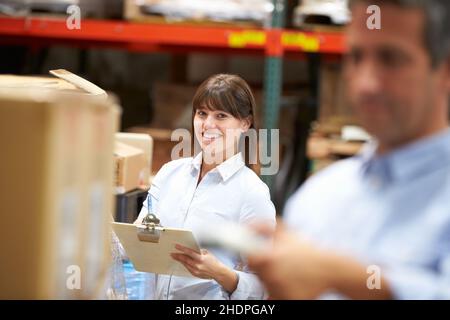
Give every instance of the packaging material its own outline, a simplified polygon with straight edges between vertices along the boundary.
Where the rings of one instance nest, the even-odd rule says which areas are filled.
[[[346,97],[346,82],[344,77],[341,63],[322,63],[320,71],[320,82],[319,86],[320,90],[319,95],[319,110],[318,119],[321,124],[324,124],[332,122],[339,125],[338,132],[343,125],[352,124],[356,124],[354,113]]]
[[[4,14],[15,16],[26,15],[32,12],[45,12],[49,13],[65,14],[67,9],[71,5],[78,5],[80,0],[0,0],[0,12]]]
[[[1,255],[0,274],[0,299],[103,299],[107,288],[107,270],[110,264],[110,221],[114,208],[113,181],[113,164],[114,134],[117,130],[120,110],[115,100],[78,87],[60,90],[48,88],[45,84],[40,88],[36,83],[27,88],[30,78],[24,78],[15,85],[0,84],[0,147],[2,151],[2,160],[0,168],[0,246]]]
[[[166,17],[170,21],[200,21],[229,22],[251,22],[255,24],[269,26],[271,15],[274,7],[272,1],[268,0],[192,0],[188,1],[180,0],[125,0],[125,17],[129,20],[142,20],[149,15]]]
[[[115,168],[115,179],[116,193],[121,194],[138,188],[144,184],[145,174],[148,173],[147,162],[147,157],[141,149],[116,141],[114,150]]]
[[[343,126],[338,132],[335,126],[316,124],[307,141],[307,156],[312,162],[311,173],[314,173],[324,168],[341,159],[347,158],[356,155],[361,149],[364,143],[370,139],[370,136],[361,127],[355,126]]]
[[[50,70],[49,73],[56,77],[32,76],[2,75],[0,75],[0,88],[7,90],[8,89],[52,89],[61,92],[68,92],[104,98],[108,97],[105,91],[99,87],[83,78],[64,69],[58,69],[56,70]]]
[[[299,5],[295,8],[293,18],[293,23],[295,26],[302,27],[306,23],[311,23],[318,24],[325,23],[339,25],[347,24],[351,19],[351,13],[349,9],[348,0],[300,0]]]
[[[139,149],[143,152],[145,157],[146,161],[145,167],[141,171],[140,176],[139,187],[142,189],[147,189],[150,185],[150,175],[152,162],[153,152],[153,140],[151,136],[147,134],[132,133],[120,132],[121,133],[116,133],[115,137],[117,142],[120,142]]]
[[[123,0],[0,0],[0,13],[12,16],[24,16],[32,14],[35,15],[52,15],[66,16],[68,8],[73,5],[80,7],[80,13],[83,18],[123,18]]]
[[[125,267],[124,263],[125,253],[123,248],[118,238],[115,233],[111,229],[111,252],[112,262],[109,269],[108,275],[110,284],[107,290],[106,298],[109,300],[128,300],[128,296],[127,292],[125,276]]]

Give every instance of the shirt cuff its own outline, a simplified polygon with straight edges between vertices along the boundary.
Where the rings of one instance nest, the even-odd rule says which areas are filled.
[[[256,275],[249,273],[241,271],[236,271],[238,278],[238,283],[236,288],[230,296],[230,300],[261,300],[267,298],[267,295],[263,286],[261,282]]]

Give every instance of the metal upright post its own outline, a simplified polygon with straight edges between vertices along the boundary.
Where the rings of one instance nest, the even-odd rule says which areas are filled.
[[[264,129],[268,129],[267,142],[267,152],[270,152],[271,148],[271,129],[278,128],[279,113],[281,97],[282,83],[283,49],[281,41],[281,33],[284,26],[285,14],[285,0],[273,0],[274,6],[274,10],[272,16],[271,27],[266,34],[268,35],[266,47],[265,58],[264,100]],[[274,179],[274,175],[263,175],[262,178],[264,182],[268,185],[270,189],[273,187]]]

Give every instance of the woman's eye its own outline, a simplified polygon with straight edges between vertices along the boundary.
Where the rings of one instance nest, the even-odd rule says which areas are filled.
[[[197,115],[201,116],[205,116],[207,114],[203,111],[198,110],[197,113]]]
[[[219,113],[217,116],[217,118],[222,119],[226,118],[227,116],[227,115],[223,113]]]

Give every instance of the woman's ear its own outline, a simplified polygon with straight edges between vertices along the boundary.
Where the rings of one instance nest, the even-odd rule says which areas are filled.
[[[252,119],[250,115],[248,118],[241,120],[241,129],[243,133],[247,132],[249,129],[251,125],[252,121]]]

